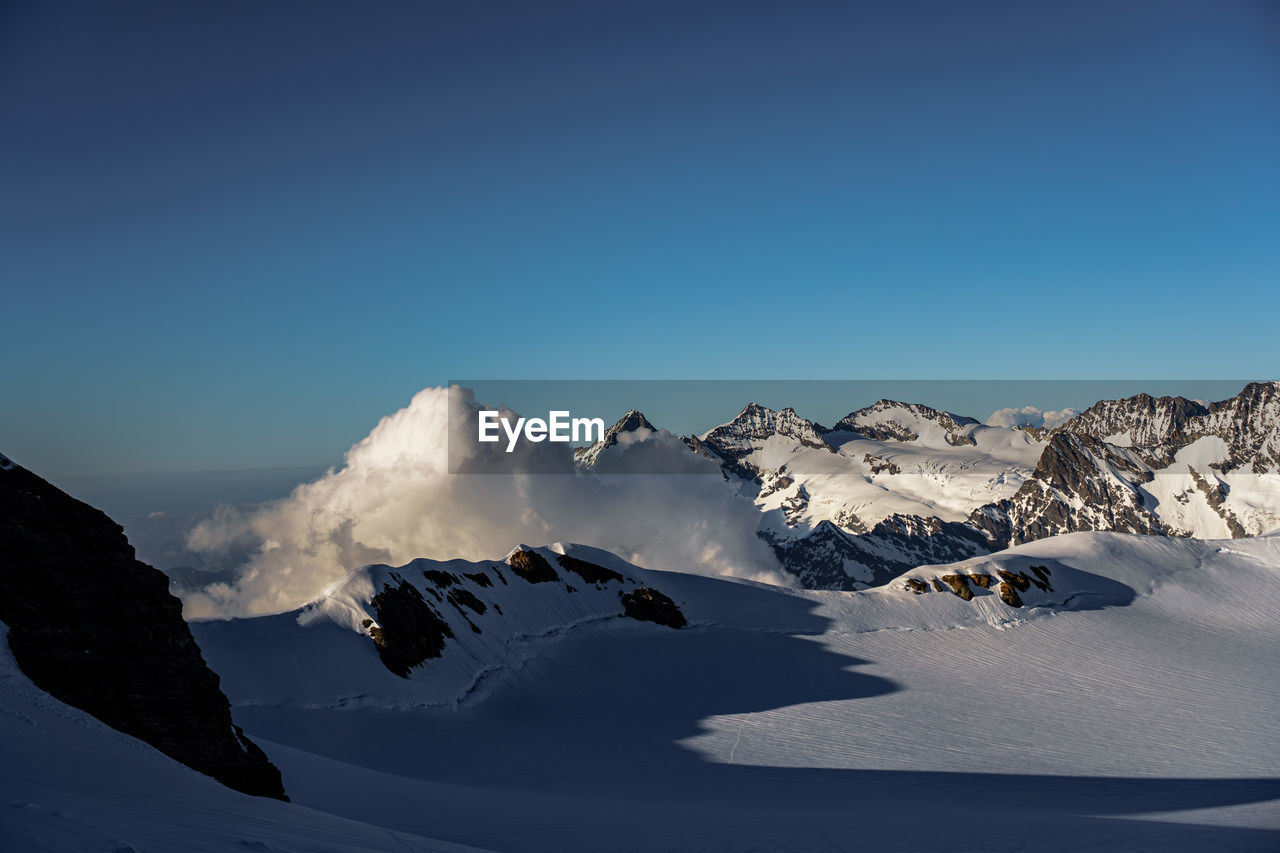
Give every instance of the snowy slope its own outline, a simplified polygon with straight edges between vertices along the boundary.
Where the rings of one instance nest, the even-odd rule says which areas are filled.
[[[397,568],[376,564],[361,568],[300,610],[264,617],[192,622],[192,629],[211,667],[223,674],[223,688],[234,704],[245,706],[402,709],[457,705],[483,691],[492,677],[520,668],[540,641],[576,630],[634,631],[641,623],[627,618],[624,597],[655,585],[655,575],[600,550],[557,543],[547,548],[519,547],[501,561],[417,560]],[[372,635],[378,629],[390,632],[387,611],[376,603],[381,595],[407,588],[411,590],[405,599],[423,614],[411,627],[413,631],[431,633],[441,646],[399,675],[387,666]],[[517,555],[537,554],[545,576],[522,574],[511,567]]]
[[[348,851],[427,851],[464,853],[468,848],[331,815],[305,806],[240,794],[170,759],[145,744],[111,729],[87,714],[62,703],[35,687],[16,665],[6,643],[0,643],[0,848],[8,851],[109,851],[113,853],[149,853],[153,851],[292,851],[296,853],[344,853]]]
[[[1144,476],[1134,480],[1133,489],[1169,533],[1203,538],[1252,536],[1269,530],[1280,524],[1280,382],[1257,382],[1248,384],[1236,397],[1206,405],[1179,397],[1153,398],[1147,395],[1100,402],[1063,425],[1059,431],[1098,439],[1127,450],[1145,465]]]
[[[953,565],[920,567],[878,589],[849,593],[791,590],[732,580],[634,569],[595,550],[561,548],[666,591],[690,618],[683,631],[617,618],[594,619],[524,594],[502,605],[506,614],[527,603],[532,613],[510,664],[462,702],[317,702],[311,682],[328,661],[330,694],[368,692],[365,675],[294,615],[290,629],[303,638],[281,650],[295,673],[277,669],[278,692],[307,700],[257,703],[254,673],[274,647],[243,642],[245,622],[197,625],[195,630],[247,729],[281,766],[298,803],[407,832],[503,850],[1076,850],[1080,849],[1271,850],[1280,838],[1280,733],[1274,725],[1280,645],[1280,536],[1212,541],[1083,532],[1046,539]],[[1036,574],[1031,565],[1044,567],[1051,591],[1030,584],[1017,608],[978,585],[970,601],[948,592],[913,593],[906,581],[948,575]],[[336,639],[366,653],[361,667],[430,699],[429,663],[402,680],[389,675],[351,620],[328,619]],[[574,595],[547,581],[539,591],[565,600]]]
[[[858,589],[883,580],[914,557],[879,524],[894,519],[893,528],[928,530],[929,548],[953,560],[976,552],[964,531],[953,529],[938,537],[937,522],[968,525],[988,540],[988,549],[1069,532],[1099,530],[1210,538],[1255,535],[1280,525],[1280,382],[1248,384],[1235,398],[1209,404],[1173,397],[1152,398],[1146,394],[1098,403],[1050,431],[991,426],[922,405],[883,400],[845,416],[830,430],[787,409],[776,411],[751,403],[730,421],[686,442],[694,449],[719,460],[732,487],[761,511],[760,531],[789,570],[809,586]],[[631,412],[614,428],[631,430],[631,447],[643,445],[654,429],[639,413]],[[593,464],[624,453],[606,442],[581,455]]]
[[[985,426],[919,405],[884,401],[850,414],[829,431],[802,419],[789,409],[777,413],[753,403],[729,422],[699,437],[702,443],[762,481],[756,501],[774,528],[802,526],[807,531],[826,519],[853,533],[862,533],[892,515],[912,515],[962,522],[974,508],[1013,494],[1035,466],[1043,445],[1024,430]]]

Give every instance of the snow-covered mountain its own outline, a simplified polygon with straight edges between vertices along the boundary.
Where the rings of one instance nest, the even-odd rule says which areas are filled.
[[[623,628],[642,621],[672,630],[688,623],[680,604],[655,587],[654,574],[597,549],[558,543],[546,548],[516,547],[502,560],[480,562],[419,559],[398,567],[376,564],[359,568],[302,609],[271,616],[229,620],[203,620],[192,623],[194,633],[215,667],[232,675],[224,686],[235,702],[253,705],[349,708],[366,706],[392,708],[456,705],[476,691],[491,674],[519,666],[530,642],[587,626]],[[271,648],[276,652],[268,657],[245,653],[253,648]]]
[[[970,522],[987,531],[998,544],[1024,542],[1075,530],[1105,530],[1202,538],[1257,536],[1280,525],[1280,383],[1249,383],[1237,397],[1207,405],[1182,398],[1137,396],[1124,400],[1100,402],[1055,430],[1030,480],[1012,497],[976,511]]]
[[[641,412],[631,409],[612,426],[608,428],[602,438],[588,446],[574,449],[574,457],[576,462],[587,467],[594,467],[599,460],[600,456],[606,449],[618,445],[620,435],[624,441],[644,440],[657,432],[657,428],[650,424]]]
[[[1031,474],[1043,444],[1023,430],[983,426],[976,421],[919,405],[883,401],[849,414],[830,429],[800,417],[791,408],[777,412],[752,402],[731,421],[685,440],[691,449],[718,461],[730,488],[755,504],[762,514],[759,535],[772,546],[782,565],[807,588],[858,589],[877,585],[918,564],[962,559],[989,551],[989,538],[981,529],[965,523],[973,509],[1013,494]],[[608,438],[578,455],[581,463],[601,471],[610,459]],[[640,423],[654,429],[642,415],[631,411],[614,429],[635,434]]]
[[[946,564],[914,566],[885,584],[855,593],[800,589],[637,567],[607,552],[575,545],[520,546],[493,561],[428,560],[360,567],[301,609],[269,616],[194,623],[190,630],[232,704],[236,721],[283,772],[293,803],[238,794],[41,691],[0,649],[0,847],[17,850],[459,851],[828,851],[850,839],[865,849],[1023,851],[1096,849],[1273,850],[1280,821],[1280,732],[1274,724],[1280,640],[1280,534],[1217,541],[1090,531],[1055,536]],[[145,634],[155,629],[136,600],[114,598],[109,574],[85,587]],[[894,517],[877,522],[912,540],[929,540],[930,529]],[[959,820],[955,804],[976,798],[997,808]],[[19,613],[29,593],[18,583],[3,604]],[[1124,467],[1094,446],[1091,464]]]
[[[1083,532],[1050,538],[954,564],[917,567],[886,585],[854,593],[786,589],[741,581],[638,569],[599,551],[567,545],[521,550],[493,563],[416,563],[361,571],[301,612],[194,626],[251,731],[282,764],[300,803],[320,811],[405,833],[502,850],[829,850],[831,838],[852,838],[871,849],[1054,850],[1098,848],[1266,850],[1274,844],[1280,746],[1269,709],[1274,707],[1280,538],[1210,541]],[[374,598],[409,582],[456,635],[403,679],[388,670],[364,621],[383,615]],[[619,590],[633,584],[664,590],[690,622],[683,631],[621,617]],[[997,821],[956,820],[954,809],[904,809],[904,803],[947,801],[958,793],[1010,804]],[[607,572],[591,584],[559,563],[571,554]],[[446,597],[462,588],[487,604],[484,614]],[[468,578],[484,571],[492,587]]]
[[[1203,538],[1254,536],[1280,524],[1280,383],[1250,383],[1236,398],[1209,404],[1180,398],[1140,396],[1097,404],[1052,430],[992,426],[922,405],[883,400],[853,412],[828,429],[787,409],[777,412],[752,402],[731,421],[685,441],[689,447],[718,461],[728,485],[762,512],[759,535],[772,546],[781,564],[808,588],[861,589],[877,585],[918,564],[959,560],[1060,533],[1095,530]],[[614,428],[630,434],[636,446],[656,427],[633,411]],[[581,465],[598,467],[618,442],[602,442],[579,456]]]

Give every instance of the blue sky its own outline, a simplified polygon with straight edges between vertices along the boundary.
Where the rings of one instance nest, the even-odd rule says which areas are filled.
[[[421,387],[460,378],[1204,378],[1280,376],[1280,287],[1280,7],[1268,2],[996,3],[14,3],[0,9],[0,311],[0,450],[48,476],[327,464]]]

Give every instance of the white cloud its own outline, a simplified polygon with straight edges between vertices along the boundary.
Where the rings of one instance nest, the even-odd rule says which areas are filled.
[[[573,472],[569,445],[523,444],[503,462],[505,471],[558,470],[563,473],[450,474],[447,455],[450,404],[471,413],[478,409],[470,393],[456,387],[421,390],[407,407],[382,419],[372,432],[348,451],[345,465],[314,481],[297,486],[289,497],[245,512],[223,506],[189,533],[187,548],[213,557],[244,556],[234,581],[184,591],[188,616],[235,615],[280,611],[302,605],[353,569],[373,561],[400,564],[418,557],[496,559],[516,545],[571,541],[605,548],[646,567],[791,583],[768,547],[754,535],[760,517],[754,506],[725,489],[718,475],[599,475]],[[663,430],[650,441],[637,441],[624,452],[680,453],[683,459],[698,459]],[[473,429],[474,416],[452,418],[454,430]],[[459,433],[455,447],[477,448]],[[455,468],[484,460],[454,458]]]
[[[1020,408],[1003,408],[992,413],[986,420],[986,425],[1008,427],[1029,426],[1038,428],[1042,427],[1051,429],[1060,425],[1079,414],[1078,410],[1070,408],[1059,410],[1044,411],[1034,406],[1027,405]]]

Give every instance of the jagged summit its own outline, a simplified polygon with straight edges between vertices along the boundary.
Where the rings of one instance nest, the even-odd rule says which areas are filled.
[[[818,449],[832,450],[822,436],[822,429],[815,423],[799,416],[791,407],[776,411],[751,401],[732,421],[714,428],[700,437],[703,443],[718,449],[732,452],[741,449],[744,441],[755,439],[766,439],[774,435],[794,438],[804,445]]]
[[[1132,451],[1086,435],[1060,432],[1053,434],[1033,474],[1012,498],[981,507],[972,514],[970,523],[988,533],[998,548],[1072,532],[1098,530],[1154,535],[1188,535],[1183,531],[1168,526],[1147,504],[1142,485],[1153,481],[1153,471]]]
[[[634,409],[629,409],[627,413],[614,424],[607,432],[617,433],[634,431],[640,429],[645,429],[656,432],[657,427],[650,423],[641,411]]]
[[[589,468],[596,465],[605,449],[618,445],[620,435],[637,434],[642,437],[658,432],[658,428],[648,421],[644,414],[636,409],[629,409],[617,422],[606,430],[603,438],[588,446],[575,449],[574,454],[575,461],[580,465]]]
[[[1212,466],[1224,472],[1243,467],[1259,474],[1280,468],[1280,381],[1251,382],[1235,397],[1205,405],[1182,397],[1153,397],[1144,393],[1120,400],[1100,401],[1056,430],[1088,435],[1115,446],[1132,448],[1152,467],[1164,467],[1172,464],[1181,449],[1205,438],[1220,438],[1225,444],[1224,456]]]
[[[1198,418],[1208,413],[1208,409],[1198,402],[1181,397],[1156,397],[1143,393],[1125,399],[1100,401],[1058,427],[1057,431],[1088,435],[1115,445],[1154,449],[1166,445],[1187,443],[1187,429]]]

